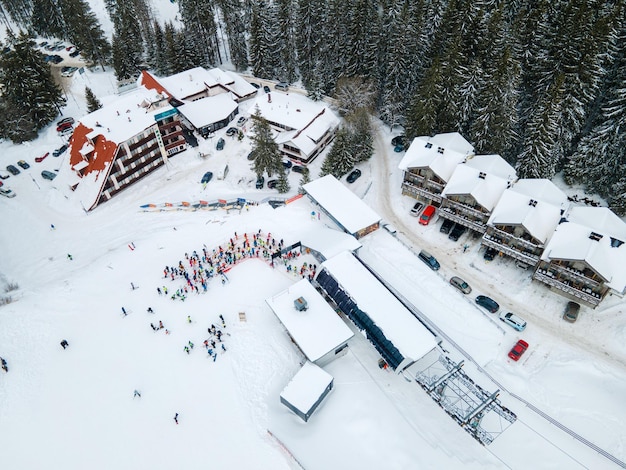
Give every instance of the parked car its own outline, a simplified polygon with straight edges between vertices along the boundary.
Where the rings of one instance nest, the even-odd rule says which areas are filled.
[[[219,151],[223,150],[225,145],[225,141],[223,138],[219,138],[216,145],[216,149]]]
[[[258,177],[255,185],[256,187],[256,189],[261,189],[264,187],[264,183],[265,181],[263,176],[259,176],[261,177]]]
[[[39,163],[43,161],[44,159],[48,157],[50,153],[48,152],[47,151],[44,155],[35,158],[35,161]]]
[[[57,132],[62,132],[73,127],[73,123],[72,123],[68,121],[61,124],[57,125],[57,129],[56,127]]]
[[[405,136],[403,135],[400,135],[393,137],[391,141],[391,145],[395,147],[399,145],[404,145],[405,141]]]
[[[57,122],[57,126],[61,126],[67,123],[69,123],[73,125],[75,121],[73,117],[66,117]]]
[[[274,179],[273,180],[269,180],[267,183],[267,187],[270,189],[272,189],[276,188],[277,184],[278,184],[278,180]]]
[[[499,309],[499,305],[497,302],[490,298],[486,296],[482,295],[478,295],[475,300],[476,304],[477,304],[488,310],[488,311],[492,313],[496,313]]]
[[[287,160],[288,161],[282,161],[282,164],[285,169],[289,169],[292,168],[293,165],[291,161]]]
[[[292,170],[293,171],[299,173],[304,173],[305,169],[305,167],[297,165],[293,165]]]
[[[469,294],[472,290],[468,283],[459,277],[455,276],[453,276],[450,280],[450,284],[465,294]]]
[[[237,134],[238,134],[238,129],[234,127],[229,127],[226,132],[226,135],[229,136],[233,136]]]
[[[509,351],[508,356],[510,358],[515,361],[518,361],[520,357],[524,354],[524,352],[528,349],[529,345],[526,341],[520,339],[513,348]]]
[[[456,223],[452,229],[448,237],[450,239],[454,241],[458,241],[458,240],[461,236],[467,229],[468,228],[463,225],[458,223]]]
[[[74,130],[71,126],[59,132],[58,133],[59,136],[64,137],[71,137],[71,134],[72,136]]]
[[[522,331],[527,327],[527,322],[518,316],[510,312],[505,313],[503,311],[499,316],[500,320],[513,328],[518,331]]]
[[[43,170],[41,173],[42,178],[46,179],[51,181],[52,180],[57,176],[56,173],[48,171],[49,170]]]
[[[13,175],[18,175],[20,172],[19,168],[18,170],[14,165],[8,165],[6,168],[7,171]]]
[[[11,175],[0,174],[0,179],[4,180],[9,178],[10,176]]]
[[[440,266],[439,262],[436,259],[436,258],[429,253],[423,250],[418,254],[419,259],[420,259],[429,266],[432,270],[436,271],[439,270]]]
[[[270,93],[271,91],[269,87],[270,86],[265,85],[264,87],[263,85],[263,89],[265,93]]]
[[[488,261],[492,261],[494,259],[498,252],[496,249],[490,247],[488,248],[487,248],[483,256],[484,259]]]
[[[17,163],[21,168],[26,169],[30,168],[30,166],[27,162],[23,160],[19,160]]]
[[[444,219],[439,231],[445,234],[449,234],[451,230],[455,223],[452,220],[448,219]]]
[[[354,169],[348,176],[346,180],[349,183],[354,183],[361,175],[362,174],[360,170],[358,169]]]
[[[250,82],[250,85],[257,89],[261,88],[260,87],[260,85],[259,84],[254,82]]]
[[[399,153],[405,150],[404,146],[403,144],[399,144],[394,147],[394,151],[395,153]]]
[[[11,198],[15,197],[16,194],[11,189],[7,188],[0,188],[0,195],[5,196],[3,197]]]
[[[429,223],[432,219],[435,214],[436,210],[435,206],[431,205],[428,205],[424,210],[421,215],[419,221],[420,225],[428,225]]]
[[[0,182],[0,186],[1,188],[4,184],[1,180]]]
[[[281,82],[275,85],[275,87],[276,90],[284,91],[284,92],[288,91],[289,88],[289,84],[285,82]]]
[[[212,177],[213,177],[213,173],[209,171],[207,171],[203,176],[201,180],[201,183],[205,184],[211,181]]]
[[[71,77],[75,72],[75,71],[79,69],[76,67],[64,67],[65,70],[62,70],[61,75],[63,77]]]
[[[577,319],[579,315],[580,308],[580,304],[572,301],[569,301],[566,306],[565,310],[563,314],[563,319],[573,324]]]
[[[410,215],[417,217],[421,211],[424,207],[424,204],[418,201],[419,202],[416,202],[410,211]]]
[[[248,154],[247,159],[248,160],[252,161],[253,160],[256,158],[256,152],[257,151],[253,150]]]
[[[64,153],[67,149],[68,147],[69,146],[65,144],[63,145],[57,149],[54,150],[52,154],[54,157],[58,157]]]
[[[73,57],[77,57],[80,53],[81,52],[77,49],[76,49],[68,54],[70,55],[68,56]]]
[[[247,118],[243,116],[242,116],[237,120],[236,124],[238,127],[242,127],[245,123],[247,120]]]

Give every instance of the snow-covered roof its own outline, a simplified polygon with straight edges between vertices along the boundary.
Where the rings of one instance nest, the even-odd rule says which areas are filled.
[[[567,196],[550,181],[541,179],[525,179],[517,182],[510,188],[504,191],[497,203],[488,222],[489,225],[522,225],[530,235],[542,243],[546,243],[562,216],[568,205]]]
[[[198,129],[222,120],[227,117],[238,108],[237,102],[232,99],[230,93],[224,93],[213,96],[186,103],[177,109]]]
[[[157,78],[158,82],[169,92],[176,98],[180,100],[184,100],[189,97],[203,92],[207,90],[207,85],[215,83],[215,77],[202,67],[196,67],[167,77]]]
[[[464,163],[457,165],[457,166],[441,194],[444,196],[451,195],[470,195],[475,199],[477,203],[488,211],[492,211],[502,194],[508,187],[509,181],[500,177],[482,172]]]
[[[325,209],[348,233],[355,234],[360,230],[381,221],[381,217],[375,212],[364,202],[332,175],[327,175],[302,186],[306,193]]]
[[[414,360],[418,360],[438,345],[431,332],[424,327],[402,303],[394,296],[349,252],[344,252],[324,262],[321,266],[326,269],[357,304],[382,331],[405,358]]]
[[[432,137],[424,136],[415,138],[407,150],[398,167],[402,170],[406,170],[410,168],[429,168],[440,178],[444,181],[448,181],[456,166],[473,153],[474,149],[459,133],[448,133],[446,134],[439,134]]]
[[[626,224],[608,208],[592,207],[572,207],[565,221],[559,224],[544,251],[541,259],[546,260],[560,259],[585,261],[593,269],[606,280],[606,285],[619,293],[623,293],[626,288],[626,235]],[[623,242],[619,244],[615,240]]]
[[[320,119],[321,127],[320,129],[315,128],[312,132],[312,136],[321,135],[321,128],[337,127],[339,119],[325,104],[313,101],[304,96],[293,93],[272,93],[258,96],[249,110],[253,115],[257,107],[263,117],[267,120],[284,126],[290,129],[301,130],[313,123],[315,120]]]
[[[316,365],[307,361],[280,394],[281,397],[293,406],[304,413],[308,413],[328,387],[333,382],[333,377],[328,373]]]
[[[238,74],[230,71],[226,71],[218,68],[214,68],[207,71],[215,80],[213,84],[209,84],[210,87],[218,84],[232,92],[239,98],[251,95],[256,93],[257,89],[244,79]]]
[[[488,174],[499,177],[506,180],[513,181],[517,179],[517,177],[515,169],[499,155],[494,154],[492,155],[473,155],[468,157],[466,161],[466,165],[479,171]]]
[[[346,342],[353,336],[352,332],[310,283],[307,279],[303,279],[287,289],[266,300],[267,303],[288,331],[290,335],[308,359],[313,362]],[[295,310],[294,301],[301,297],[306,300],[308,307],[305,311]]]
[[[324,227],[317,227],[304,231],[300,236],[300,240],[303,246],[313,249],[320,253],[327,259],[331,258],[336,255],[344,251],[349,251],[353,252],[362,246],[360,242],[353,236],[344,232]]]

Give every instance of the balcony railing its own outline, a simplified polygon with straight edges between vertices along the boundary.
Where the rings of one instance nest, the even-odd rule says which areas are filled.
[[[572,278],[580,282],[591,285],[595,288],[601,287],[602,283],[595,280],[587,276],[582,272],[565,265],[561,265],[554,263],[550,264],[550,268],[558,273],[562,273],[566,275],[566,277]]]
[[[481,233],[484,233],[486,229],[486,225],[480,221],[470,219],[459,213],[455,213],[454,211],[447,207],[442,207],[440,210],[440,215],[444,218],[451,220],[467,227],[474,231]]]
[[[589,305],[595,307],[601,302],[602,297],[599,293],[595,292],[588,288],[580,289],[573,286],[566,281],[555,276],[555,274],[548,270],[538,269],[533,273],[533,278],[564,292],[571,296],[576,298]]]
[[[485,233],[482,240],[482,244],[495,249],[511,257],[531,266],[534,266],[538,264],[540,256],[525,252],[519,251],[514,247],[506,244],[502,241],[499,241]]]
[[[430,192],[428,188],[421,186],[417,186],[405,180],[402,184],[402,193],[414,197],[421,197],[427,200],[431,200],[434,202],[441,203],[442,197],[440,193]]]
[[[449,208],[453,211],[460,212],[466,214],[473,219],[481,220],[481,223],[486,223],[490,215],[478,210],[473,208],[466,205],[449,199],[445,199],[442,203],[442,208]]]
[[[515,243],[524,247],[533,252],[538,251],[543,251],[543,247],[522,238],[517,237],[510,233],[492,226],[491,226],[486,236],[491,236],[491,238],[496,239],[500,238],[506,241]]]

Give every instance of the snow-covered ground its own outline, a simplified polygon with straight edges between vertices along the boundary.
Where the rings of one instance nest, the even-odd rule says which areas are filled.
[[[626,459],[626,405],[626,304],[622,298],[609,297],[595,310],[583,307],[579,321],[572,325],[560,319],[566,300],[536,282],[506,258],[485,263],[478,242],[466,234],[457,244],[441,234],[436,220],[424,228],[408,213],[413,201],[400,195],[399,155],[391,152],[389,131],[380,126],[374,158],[361,166],[364,176],[348,187],[400,230],[396,238],[382,230],[364,237],[359,255],[448,337],[442,343],[456,362],[467,356],[464,370],[487,391],[501,390],[500,399],[519,419],[485,448],[459,427],[417,384],[378,367],[378,353],[359,333],[350,342],[350,353],[325,367],[335,378],[335,388],[307,424],[279,403],[279,394],[304,360],[264,300],[299,280],[291,274],[254,259],[232,268],[227,285],[211,280],[207,294],[191,295],[184,302],[157,295],[156,287],[178,288],[181,282],[163,279],[163,267],[177,264],[188,253],[225,244],[235,233],[271,232],[273,237],[294,240],[310,227],[333,226],[329,219],[311,220],[312,207],[305,197],[277,210],[264,203],[242,211],[142,212],[140,204],[240,197],[261,202],[277,192],[257,189],[247,156],[251,142],[226,138],[225,150],[218,152],[210,140],[171,159],[170,163],[90,213],[85,213],[66,183],[63,172],[52,182],[40,178],[41,169],[53,171],[66,164],[67,154],[35,163],[34,158],[62,145],[52,125],[35,141],[24,145],[0,144],[0,171],[24,158],[32,168],[2,181],[18,194],[14,199],[0,198],[0,285],[17,284],[20,288],[0,294],[14,300],[0,308],[0,355],[8,361],[9,373],[0,373],[0,468],[38,469],[127,468],[353,468],[610,468],[615,465],[531,410],[521,398],[622,461]],[[97,71],[75,76],[67,83],[68,107],[63,113],[78,118],[84,111],[82,95],[86,84],[104,101],[114,88],[112,75]],[[530,322],[521,336],[473,304],[474,296],[483,292]],[[202,346],[209,326],[219,323],[220,313],[226,318],[225,347],[213,362]],[[435,274],[414,256],[422,247],[434,253],[443,267]],[[530,349],[517,364],[505,355],[519,337],[529,341]],[[447,280],[456,273],[471,283],[473,293],[466,297],[450,286]],[[204,189],[198,180],[210,169],[216,176]],[[152,330],[149,323],[162,321],[171,334]],[[297,190],[299,174],[289,175],[293,195]],[[196,346],[188,356],[183,349],[191,340]],[[313,164],[313,176],[323,161],[319,157]],[[70,343],[66,351],[58,344],[65,338]],[[227,164],[229,169],[226,179],[218,179]],[[247,321],[239,321],[239,312],[245,312]]]

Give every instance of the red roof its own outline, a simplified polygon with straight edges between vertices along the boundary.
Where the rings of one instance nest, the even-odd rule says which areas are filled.
[[[105,135],[99,134],[93,139],[94,149],[88,165],[82,172],[83,176],[93,172],[99,172],[107,168],[107,164],[112,163],[118,146],[116,143],[106,139]],[[80,151],[89,140],[86,136],[94,130],[79,122],[73,133],[70,143],[70,168],[85,160]]]
[[[158,80],[147,71],[143,70],[139,79],[139,86],[143,85],[147,89],[156,91],[158,93],[164,93],[172,98],[172,96],[158,81]]]

